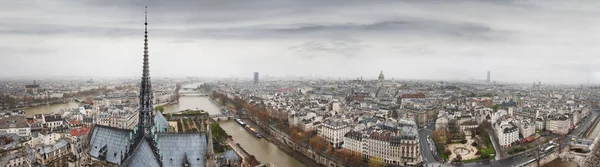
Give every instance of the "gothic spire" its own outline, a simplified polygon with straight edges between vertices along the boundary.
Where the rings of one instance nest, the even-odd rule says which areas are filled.
[[[143,77],[149,77],[149,70],[148,53],[148,37],[147,24],[148,26],[147,17],[147,7],[146,5],[145,13],[144,34],[144,56],[143,73]]]
[[[139,107],[139,132],[142,132],[139,135],[145,136],[147,138],[151,138],[150,130],[154,125],[154,119],[153,106],[152,102],[153,96],[152,90],[151,81],[149,70],[148,39],[148,31],[147,27],[148,23],[147,18],[147,6],[145,11],[144,34],[144,40],[143,63],[143,74],[141,83],[140,88],[139,102],[140,106]]]

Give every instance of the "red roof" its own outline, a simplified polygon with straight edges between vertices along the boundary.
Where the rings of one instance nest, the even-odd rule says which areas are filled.
[[[72,125],[78,125],[82,123],[78,120],[72,120],[68,122]]]
[[[485,107],[492,107],[493,105],[493,101],[491,100],[477,100],[474,102],[476,102],[480,105],[484,106]]]
[[[71,136],[75,136],[78,137],[82,135],[88,134],[90,132],[90,128],[86,127],[81,127],[73,130],[69,133]]]

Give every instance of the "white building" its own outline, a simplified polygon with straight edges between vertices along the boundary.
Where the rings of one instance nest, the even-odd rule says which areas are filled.
[[[490,114],[492,115],[491,118],[491,124],[495,124],[498,120],[499,119],[503,116],[507,115],[507,111],[505,110],[501,110],[503,109],[497,111],[497,112]]]
[[[535,134],[535,132],[536,126],[535,126],[528,120],[522,120],[519,126],[519,131],[523,138],[526,138],[534,134]]]
[[[24,116],[3,116],[5,117],[0,117],[0,134],[15,134],[22,137],[29,137],[31,133],[31,129],[30,126]]]
[[[519,132],[518,128],[513,122],[504,120],[499,122],[495,124],[495,130],[498,137],[498,142],[501,146],[506,147],[510,147],[511,143],[515,142],[519,140]]]
[[[340,114],[342,111],[342,106],[340,102],[333,102],[332,105],[332,111],[331,109],[332,115]]]
[[[567,134],[569,131],[571,123],[570,119],[565,115],[561,114],[557,114],[559,115],[555,115],[549,116],[546,122],[546,130],[549,131],[550,131],[556,134],[563,135]]]
[[[322,122],[318,129],[318,135],[322,136],[323,137],[331,143],[334,148],[341,148],[344,141],[343,139],[345,134],[349,132],[351,128],[348,124],[348,123],[336,120],[327,119]]]
[[[438,130],[443,129],[447,129],[449,120],[446,112],[445,111],[441,111],[438,113],[438,117],[435,124],[435,129]]]
[[[43,120],[43,122],[44,126],[51,129],[60,128],[64,126],[64,120],[60,114],[52,114],[48,115],[42,114]]]
[[[15,156],[14,158],[10,158],[5,166],[8,167],[31,167],[31,160],[24,155],[19,155],[21,156]]]
[[[354,152],[361,153],[363,152],[363,134],[359,132],[351,131],[344,135],[344,142],[342,147],[345,149],[346,149],[350,150]],[[364,143],[365,145],[367,144],[365,143]]]
[[[542,118],[538,117],[535,122],[536,124],[536,129],[541,130],[545,130],[545,126],[546,126],[545,120]]]

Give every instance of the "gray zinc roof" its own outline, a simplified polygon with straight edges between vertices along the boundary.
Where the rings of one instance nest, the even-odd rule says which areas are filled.
[[[157,112],[156,116],[154,117],[155,125],[157,128],[161,128],[161,129],[161,130],[158,131],[160,132],[165,132],[167,131],[163,130],[162,129],[166,129],[168,130],[169,125],[167,120],[161,113]]]
[[[159,146],[160,152],[163,157],[163,166],[167,167],[174,166],[178,167],[183,165],[185,155],[189,161],[190,166],[205,166],[205,156],[207,148],[207,141],[205,133],[192,133],[190,134],[159,134],[158,136]]]
[[[148,142],[147,141],[142,139],[137,148],[134,149],[132,156],[128,158],[127,163],[122,166],[133,167],[160,167],[160,165]]]
[[[104,126],[100,125],[96,125],[93,130],[90,140],[90,150],[89,154],[94,158],[98,158],[100,153],[100,149],[105,146],[107,147],[106,160],[112,163],[119,164],[121,160],[121,151],[125,152],[126,147],[128,147],[129,141],[128,143],[130,131],[125,129],[121,129]]]

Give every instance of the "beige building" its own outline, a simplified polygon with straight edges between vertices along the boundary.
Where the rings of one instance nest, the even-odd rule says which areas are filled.
[[[389,165],[396,166],[402,166],[407,165],[414,166],[421,162],[419,143],[417,128],[414,122],[410,121],[400,121],[399,125],[397,124],[389,124],[381,125],[373,129],[367,130],[360,132],[351,131],[344,136],[344,142],[343,147],[352,151],[362,153],[363,157],[368,159],[376,157],[376,158],[380,158]]]
[[[137,124],[138,120],[138,111],[125,110],[113,108],[107,111],[100,113],[96,116],[96,123],[100,125],[108,126],[123,129],[131,129]]]
[[[70,145],[65,139],[61,139],[61,140],[50,145],[40,145],[36,147],[35,152],[35,156],[36,162],[42,165],[47,166],[66,166],[68,162],[67,161],[72,152],[71,153]]]

